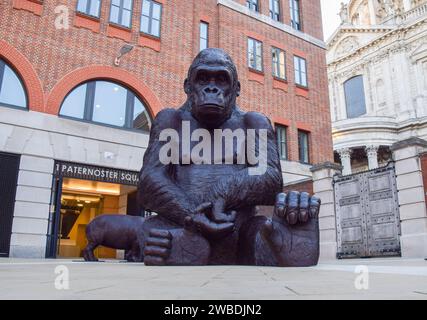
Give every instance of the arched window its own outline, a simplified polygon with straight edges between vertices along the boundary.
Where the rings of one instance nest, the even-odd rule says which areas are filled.
[[[61,116],[93,122],[123,128],[149,131],[151,127],[151,118],[143,102],[130,90],[116,83],[102,80],[97,80],[84,83],[78,86],[71,91],[63,101],[60,111]]]
[[[366,114],[365,94],[364,93],[363,76],[357,76],[348,80],[344,83],[344,87],[346,104],[347,114],[347,118],[355,118],[360,116]]]
[[[27,99],[26,92],[24,88],[23,83],[18,75],[14,71],[5,61],[0,59],[0,105],[22,108],[27,108]]]

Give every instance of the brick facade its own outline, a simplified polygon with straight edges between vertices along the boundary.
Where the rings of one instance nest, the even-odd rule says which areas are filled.
[[[234,10],[214,0],[171,1],[156,0],[163,5],[160,40],[139,33],[142,0],[134,0],[131,29],[122,28],[109,24],[110,0],[103,0],[99,20],[75,12],[77,0],[2,0],[0,4],[0,57],[6,60],[22,78],[29,98],[29,106],[31,110],[57,115],[62,100],[71,89],[80,83],[93,78],[112,79],[130,87],[148,106],[153,116],[163,107],[180,106],[184,101],[183,83],[190,63],[199,50],[199,22],[204,21],[209,23],[209,46],[223,48],[231,55],[237,65],[243,91],[237,103],[244,109],[259,111],[270,117],[272,121],[288,126],[288,148],[290,161],[298,161],[298,148],[297,129],[310,131],[310,159],[313,164],[333,160],[325,54],[324,48],[302,38],[306,35],[318,39],[322,38],[320,0],[302,0],[302,29],[301,38],[246,14]],[[247,36],[263,41],[263,73],[252,73],[247,66]],[[286,51],[286,82],[274,79],[272,75],[271,46],[278,47]],[[308,69],[308,89],[299,88],[294,84],[293,54],[306,58]],[[69,8],[69,30],[55,29],[55,23],[59,15],[54,9],[63,4]],[[118,67],[113,65],[121,47],[127,43],[133,45],[134,49],[122,58]],[[283,24],[289,25],[289,0],[281,0]],[[260,14],[268,16],[268,0],[260,0]],[[237,0],[241,4],[245,5],[245,0]]]

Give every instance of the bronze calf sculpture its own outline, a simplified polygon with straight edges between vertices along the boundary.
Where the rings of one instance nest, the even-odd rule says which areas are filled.
[[[130,262],[143,262],[143,252],[144,240],[142,232],[142,227],[145,220],[141,217],[123,215],[113,215],[106,214],[97,217],[90,222],[86,228],[86,236],[89,243],[83,251],[83,256],[86,261],[98,261],[94,254],[94,250],[100,245],[114,249],[127,250],[126,260]]]

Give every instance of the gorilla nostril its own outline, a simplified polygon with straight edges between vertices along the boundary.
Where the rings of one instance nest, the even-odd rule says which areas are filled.
[[[219,93],[219,89],[217,87],[213,86],[207,86],[203,91],[206,93],[211,93],[215,94]]]

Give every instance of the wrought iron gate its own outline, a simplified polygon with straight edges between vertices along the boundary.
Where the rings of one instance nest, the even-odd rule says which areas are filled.
[[[334,182],[338,249],[337,258],[375,257],[384,256],[400,256],[400,221],[394,163],[389,163],[386,167],[347,176],[334,176]]]

